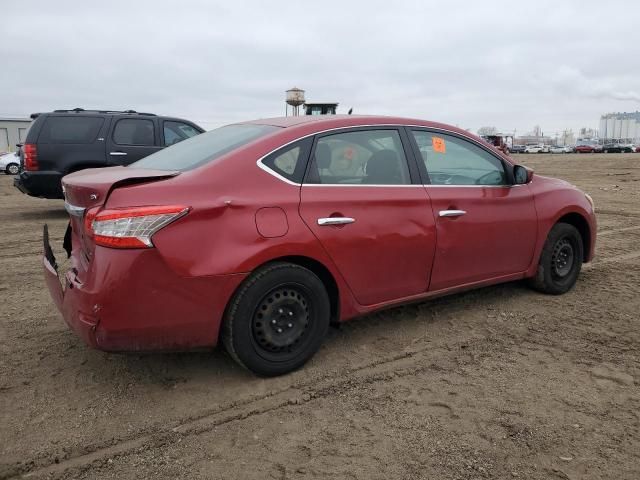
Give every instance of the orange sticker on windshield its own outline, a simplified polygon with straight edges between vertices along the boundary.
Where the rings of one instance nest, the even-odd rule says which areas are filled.
[[[439,153],[446,153],[446,149],[445,140],[442,138],[433,136],[432,139],[432,144],[434,152]]]

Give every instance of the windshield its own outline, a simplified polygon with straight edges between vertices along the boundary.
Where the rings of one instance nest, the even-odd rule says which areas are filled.
[[[241,124],[226,126],[200,134],[159,151],[131,164],[130,167],[140,168],[183,171],[190,170],[215,160],[223,155],[249,143],[278,129],[278,127],[266,125]]]

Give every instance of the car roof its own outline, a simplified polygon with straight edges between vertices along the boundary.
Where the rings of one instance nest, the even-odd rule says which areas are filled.
[[[252,120],[238,123],[243,124],[251,124],[268,125],[283,128],[299,128],[307,130],[322,131],[337,128],[343,128],[361,126],[384,125],[395,125],[416,126],[446,130],[476,139],[480,138],[475,135],[467,131],[454,126],[442,123],[411,118],[376,115],[301,115],[303,116],[280,117]]]

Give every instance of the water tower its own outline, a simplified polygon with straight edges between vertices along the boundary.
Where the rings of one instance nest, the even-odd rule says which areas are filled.
[[[293,116],[299,116],[299,107],[305,103],[305,91],[296,87],[295,87],[286,91],[286,104],[293,107]],[[288,110],[286,107],[285,112],[288,116]]]

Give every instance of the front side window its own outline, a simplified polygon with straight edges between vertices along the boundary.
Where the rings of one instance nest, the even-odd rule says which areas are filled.
[[[251,124],[238,124],[223,127],[200,134],[159,151],[129,165],[135,168],[142,168],[183,171],[189,170],[213,161],[225,154],[230,152],[279,129],[275,126]]]
[[[320,137],[317,141],[308,177],[308,183],[356,185],[403,185],[411,183],[407,162],[398,130],[384,129],[386,130],[362,130],[336,134]]]
[[[121,145],[152,146],[155,144],[154,137],[154,125],[153,121],[144,119],[122,119],[117,121],[114,129],[113,140],[116,144]]]
[[[164,137],[164,145],[167,146],[172,145],[186,139],[197,135],[201,133],[192,126],[181,122],[169,121],[165,121],[163,129]]]
[[[507,184],[504,166],[500,160],[487,151],[461,138],[436,132],[416,130],[412,131],[432,185],[503,185]]]

